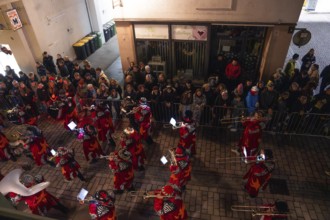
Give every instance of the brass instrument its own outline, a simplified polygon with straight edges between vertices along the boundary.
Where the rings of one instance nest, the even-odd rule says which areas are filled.
[[[170,198],[174,196],[163,196],[158,193],[156,195],[154,191],[143,191],[139,190],[141,191],[130,191],[129,194],[131,197],[141,196],[144,198],[142,199],[157,198],[162,198],[160,199],[166,198]],[[141,195],[138,194],[141,192],[143,192],[143,194]]]
[[[100,159],[108,159],[113,155],[106,155],[108,156],[100,155]]]
[[[175,148],[171,148],[173,149],[169,149],[168,151],[170,155],[170,158],[171,164],[176,166],[177,165],[177,161],[175,155]]]
[[[244,156],[240,157],[228,157],[218,158],[216,159],[216,163],[222,164],[225,163],[239,163],[243,162],[247,164],[254,163],[261,160],[256,159],[252,160],[250,160],[248,159],[256,158],[256,156]],[[270,161],[275,162],[275,160],[273,159],[265,159],[261,161],[270,162]]]
[[[246,212],[251,212],[252,216],[261,216],[265,215],[270,216],[287,216],[290,214],[289,211],[287,203],[282,201],[278,201],[273,204],[269,206],[264,205],[258,206],[253,206],[235,205],[231,206],[231,210],[233,211]]]

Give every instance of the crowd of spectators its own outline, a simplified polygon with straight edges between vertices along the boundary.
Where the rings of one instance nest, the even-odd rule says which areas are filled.
[[[185,110],[192,110],[194,119],[199,124],[220,125],[225,118],[234,118],[243,115],[250,116],[257,110],[262,110],[274,118],[274,111],[286,114],[295,113],[302,115],[307,113],[330,114],[330,65],[326,67],[319,73],[319,67],[316,63],[313,48],[302,59],[301,69],[297,69],[296,62],[299,58],[299,54],[295,54],[282,71],[281,67],[275,71],[269,81],[265,82],[246,78],[238,60],[234,58],[228,63],[223,55],[219,55],[212,67],[212,75],[204,85],[196,85],[190,80],[180,79],[174,80],[166,78],[164,73],[154,72],[150,67],[140,62],[138,66],[133,63],[125,73],[123,87],[115,80],[108,77],[101,68],[94,68],[86,59],[82,65],[74,63],[67,57],[62,57],[59,53],[56,60],[46,52],[43,53],[43,62],[36,62],[36,73],[31,72],[27,74],[21,71],[17,74],[8,65],[4,75],[0,74],[0,101],[6,109],[18,105],[30,105],[39,114],[47,114],[47,110],[55,101],[65,97],[71,97],[75,100],[78,111],[82,110],[83,106],[95,104],[99,100],[107,100],[112,109],[112,115],[115,119],[120,117],[120,100],[129,97],[136,102],[142,97],[146,97],[150,104],[156,121],[168,122],[171,117],[181,118]],[[229,125],[233,132],[237,127],[237,122]],[[318,86],[320,91],[317,95],[315,91]]]

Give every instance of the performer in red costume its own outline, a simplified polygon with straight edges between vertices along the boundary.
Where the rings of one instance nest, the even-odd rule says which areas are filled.
[[[261,150],[260,154],[257,156],[256,161],[250,168],[248,172],[244,175],[243,179],[246,179],[247,181],[245,185],[245,189],[251,197],[257,197],[258,193],[260,189],[265,190],[271,177],[271,174],[274,169],[275,165],[274,161],[273,160],[273,155],[271,150],[267,149],[265,151]]]
[[[145,97],[141,97],[139,101],[140,105],[132,110],[135,112],[134,115],[135,120],[139,127],[139,132],[141,136],[142,139],[146,141],[148,145],[150,145],[154,142],[153,141],[150,135],[151,129],[151,124],[152,116],[151,109],[147,104],[147,100]]]
[[[282,201],[278,201],[273,204],[267,204],[262,206],[262,213],[265,213],[261,216],[260,220],[274,220],[287,219],[289,213],[289,209],[287,203]]]
[[[140,136],[139,133],[132,128],[128,127],[129,128],[124,129],[123,134],[121,137],[120,145],[132,154],[132,165],[134,170],[137,170],[142,171],[145,169],[144,166],[144,162],[145,158],[146,158],[144,149],[142,144],[140,140]]]
[[[163,187],[159,190],[155,190],[153,193],[155,197],[154,202],[154,210],[156,211],[157,215],[159,215],[161,220],[181,220],[188,219],[187,213],[184,206],[182,197],[180,192],[175,190],[172,185],[168,184]],[[147,193],[150,195],[150,192]]]
[[[109,193],[104,190],[100,190],[95,193],[95,195],[92,200],[89,201],[89,213],[92,220],[117,220],[114,203],[115,203],[115,196],[113,192]]]
[[[33,195],[25,197],[22,197],[22,201],[23,199],[33,214],[45,216],[50,209],[53,208],[57,209],[64,213],[68,213],[68,209],[62,204],[59,201],[56,197],[49,193],[45,189]],[[22,178],[22,184],[26,186],[25,187],[29,188],[36,184],[43,182],[44,182],[44,180],[43,176],[39,175],[37,175],[34,177],[30,175],[24,175]]]
[[[35,126],[30,126],[26,128],[27,132],[26,134],[27,138],[25,142],[24,148],[29,149],[35,162],[37,166],[40,166],[47,163],[48,164],[52,166],[56,166],[53,162],[48,160],[48,157],[51,156],[50,149],[48,144],[40,129]]]
[[[114,146],[116,145],[114,140],[113,139],[112,135],[114,132],[115,131],[112,119],[110,113],[111,112],[107,109],[104,111],[99,111],[97,114],[97,118],[95,122],[95,126],[98,130],[98,139],[103,142],[107,141],[110,145]]]
[[[193,114],[192,111],[188,110],[185,112],[185,116],[183,119],[183,124],[179,129],[180,136],[180,140],[178,146],[183,146],[189,156],[191,155],[195,155],[196,153],[196,149],[195,144],[196,146],[196,138],[195,125],[193,120],[192,119]]]
[[[262,125],[262,113],[260,112],[256,112],[253,117],[245,119],[242,120],[243,125],[245,128],[237,146],[239,148],[237,149],[232,149],[232,152],[236,153],[238,155],[242,155],[246,157],[247,161],[257,155],[260,142],[261,142],[262,128],[261,123]]]
[[[62,109],[64,116],[64,129],[65,127],[68,131],[69,129],[68,124],[72,121],[74,121],[76,124],[78,121],[78,114],[76,108],[76,106],[72,98],[70,96],[65,102],[65,106],[63,106],[63,111]]]
[[[191,164],[189,160],[189,156],[185,153],[185,149],[183,147],[179,146],[175,149],[175,161],[171,161],[170,169],[171,173],[170,179],[169,181],[170,183],[175,185],[183,191],[185,190],[186,186],[186,185],[191,178]]]
[[[93,157],[91,163],[93,163],[97,162],[97,158],[101,156],[99,155],[103,155],[103,152],[99,143],[96,136],[97,134],[96,128],[93,126],[89,124],[86,124],[84,127],[84,132],[83,149],[86,160],[89,161],[89,156]]]
[[[117,152],[112,152],[109,157],[109,166],[112,171],[114,174],[114,192],[115,194],[119,194],[123,193],[125,189],[129,191],[133,191],[134,189],[133,185],[134,175],[132,164],[131,155],[126,149],[121,149]]]
[[[0,131],[0,160],[5,161],[9,160],[10,159],[14,161],[16,161],[17,160],[15,156],[12,153],[9,147],[9,142],[6,136]]]
[[[57,155],[56,153],[55,159],[56,167],[61,167],[61,170],[64,177],[67,181],[70,181],[77,177],[82,181],[86,181],[82,174],[79,172],[80,167],[79,163],[74,159],[74,154],[73,150],[65,148],[66,147],[59,147],[57,150]]]

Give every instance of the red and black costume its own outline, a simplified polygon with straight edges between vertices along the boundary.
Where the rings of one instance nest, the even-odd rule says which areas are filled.
[[[190,181],[191,177],[191,164],[189,160],[189,156],[185,153],[185,149],[182,147],[177,147],[175,151],[175,159],[176,161],[170,165],[170,168],[171,174],[169,182],[174,185],[181,189],[185,189],[185,187],[188,181]]]
[[[113,193],[108,194],[108,192],[104,190],[99,190],[101,191],[97,191],[93,199],[89,201],[89,213],[92,220],[116,220],[117,218],[116,216],[114,202],[115,204],[115,197]]]
[[[244,175],[243,179],[247,179],[247,181],[245,185],[245,189],[251,197],[257,197],[258,193],[260,189],[265,190],[268,184],[271,177],[271,174],[275,167],[275,163],[272,159],[272,154],[270,150],[265,150],[266,153],[264,158],[259,159],[259,155],[257,158],[256,163],[253,164],[250,168],[248,172]]]
[[[51,208],[55,208],[61,210],[65,214],[68,210],[66,207],[61,204],[57,198],[48,192],[44,189],[34,195],[23,197],[22,198],[33,214],[45,216],[47,213]],[[34,177],[29,175],[25,175],[24,177],[23,175],[23,183],[27,188],[31,187],[36,184],[43,182],[44,182],[43,176],[39,175],[36,176],[34,181],[30,180],[27,181],[26,179],[30,179]]]
[[[184,220],[188,218],[187,213],[185,209],[181,195],[181,193],[173,188],[171,185],[166,185],[159,190],[155,190],[153,194],[157,195],[154,200],[154,210],[156,211],[157,215],[159,215],[161,220]]]
[[[289,212],[288,206],[286,202],[280,201],[278,201],[273,204],[270,204],[262,205],[261,211],[259,211],[266,214],[262,215],[260,219],[261,220],[272,220],[287,219]],[[266,212],[267,213],[269,213],[267,216]]]
[[[139,127],[139,132],[141,136],[142,139],[146,141],[149,145],[153,143],[153,141],[150,135],[151,131],[151,123],[152,117],[151,108],[147,105],[147,101],[146,98],[142,97],[141,99],[140,97],[140,105],[134,109],[132,110],[135,112],[134,116],[135,120]]]
[[[110,155],[109,162],[109,166],[112,171],[114,174],[114,192],[117,193],[122,193],[125,189],[128,190],[132,190],[134,189],[133,185],[134,175],[132,164],[131,155],[126,149],[121,149],[117,152],[111,153]]]
[[[261,142],[262,128],[260,124],[261,122],[260,120],[254,118],[246,120],[242,123],[245,128],[241,137],[238,144],[239,150],[243,155],[244,150],[244,147],[246,150],[246,155],[243,156],[245,156],[249,158],[254,156],[257,155],[260,142]]]
[[[179,128],[180,140],[178,146],[180,146],[184,147],[184,148],[189,155],[195,155],[196,153],[196,129],[194,125],[194,123],[192,119],[192,112],[190,116],[188,112],[187,110],[186,115],[189,115],[189,116],[184,117],[183,120],[184,124]]]
[[[112,135],[114,132],[115,131],[112,119],[109,110],[105,110],[104,112],[102,111],[97,113],[98,116],[95,122],[95,127],[97,128],[98,132],[98,139],[103,142],[108,141],[112,143],[113,145],[114,141]]]
[[[78,120],[78,114],[77,112],[75,103],[73,99],[72,98],[68,98],[65,102],[65,105],[63,107],[62,112],[64,119],[64,129],[65,127],[68,131],[69,129],[68,124],[72,121],[76,122],[77,124]]]
[[[49,145],[48,144],[40,129],[39,129],[35,126],[29,126],[27,129],[27,134],[28,138],[24,147],[29,149],[35,162],[37,166],[40,166],[47,163],[51,165],[55,165],[53,163],[48,160],[48,156],[51,156],[50,151]]]
[[[144,162],[145,158],[146,158],[144,149],[142,144],[141,141],[139,133],[132,128],[125,128],[120,143],[121,147],[124,148],[131,153],[132,157],[132,165],[134,170],[144,170]]]
[[[89,124],[86,124],[84,127],[84,131],[83,148],[84,154],[87,161],[89,161],[89,157],[91,156],[92,158],[92,162],[96,162],[96,159],[101,155],[103,155],[103,152],[99,143],[96,136],[97,134],[96,128],[93,126]]]
[[[61,166],[61,171],[65,179],[69,181],[73,180],[74,178],[78,176],[80,180],[85,181],[84,177],[82,175],[79,170],[80,169],[80,165],[79,164],[74,158],[74,154],[72,150],[63,147],[59,147],[57,150],[57,154],[55,157],[55,162],[57,167]]]

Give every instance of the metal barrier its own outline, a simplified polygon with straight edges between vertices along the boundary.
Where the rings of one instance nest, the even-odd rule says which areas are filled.
[[[182,120],[185,110],[191,110],[193,113],[193,118],[198,126],[208,126],[213,127],[241,129],[243,128],[240,122],[241,117],[248,117],[248,112],[246,108],[238,108],[218,106],[209,106],[207,105],[200,107],[192,105],[183,105],[179,103],[167,102],[161,102],[149,101],[154,121],[164,123],[168,123],[172,117],[179,121]],[[265,123],[264,131],[285,134],[295,134],[317,136],[330,136],[330,114],[320,114],[293,112],[293,113],[277,111],[273,111],[271,115],[266,112],[265,116],[269,119]],[[120,109],[122,100],[96,99],[78,99],[74,97],[78,110],[82,110],[84,106],[97,105],[101,102],[106,102],[110,108],[112,116],[115,120],[122,120],[122,115]],[[8,96],[2,103],[6,103],[1,107],[8,107],[5,109],[9,109],[15,106],[22,101],[19,97],[12,97]]]

